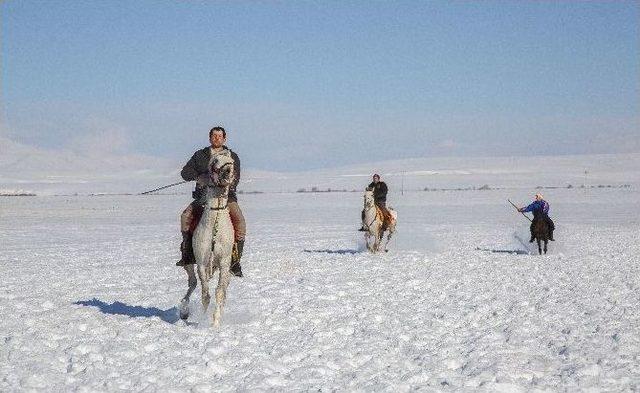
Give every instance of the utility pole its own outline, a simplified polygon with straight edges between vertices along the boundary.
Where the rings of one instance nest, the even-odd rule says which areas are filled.
[[[583,186],[586,194],[587,186],[587,176],[588,172],[586,168],[585,167],[584,174],[584,181]]]
[[[404,181],[405,171],[402,171],[401,174],[401,195],[404,195]]]

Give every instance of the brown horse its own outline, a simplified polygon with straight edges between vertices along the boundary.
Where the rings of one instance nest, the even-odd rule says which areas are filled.
[[[541,255],[543,250],[546,255],[548,242],[550,238],[550,232],[549,227],[545,219],[541,218],[535,218],[531,224],[533,236],[536,240],[538,248],[539,254]],[[544,246],[543,248],[541,244],[543,242]]]

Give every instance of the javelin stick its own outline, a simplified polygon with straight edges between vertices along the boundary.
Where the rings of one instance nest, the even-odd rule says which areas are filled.
[[[523,212],[520,212],[518,207],[512,202],[508,199],[507,199],[510,204],[517,210],[526,218],[531,222],[533,221]]]
[[[183,181],[179,182],[171,184],[161,187],[151,190],[140,193],[139,195],[143,195],[147,194],[164,189],[178,185],[183,184],[189,182],[187,181]]]

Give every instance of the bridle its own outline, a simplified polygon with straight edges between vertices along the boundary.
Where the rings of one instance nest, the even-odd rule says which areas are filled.
[[[228,195],[229,189],[231,185],[231,180],[226,185],[222,185],[219,178],[219,175],[225,167],[233,164],[229,162],[224,164],[216,170],[212,165],[211,171],[212,175],[212,184],[207,185],[207,188],[222,187],[224,188],[224,193],[220,196],[215,198],[217,201],[217,207],[210,206],[209,209],[217,212],[216,213],[212,230],[212,239],[211,250],[214,251],[215,245],[215,239],[218,231],[218,227],[220,214],[218,214],[219,211],[228,210]],[[222,200],[224,200],[224,205],[222,205]]]
[[[224,185],[220,182],[220,172],[222,172],[225,167],[233,165],[229,162],[224,164],[220,168],[215,169],[213,165],[210,169],[211,172],[212,184],[207,185],[208,188],[220,187],[225,189],[224,196],[216,197],[217,201],[217,207],[210,207],[210,210],[215,210],[215,211],[227,209],[228,205],[228,194],[231,181]],[[225,199],[225,203],[222,207],[221,202],[222,199]]]
[[[213,165],[212,165],[210,169],[212,181],[215,186],[223,187],[223,184],[221,184],[220,179],[220,172],[222,172],[225,167],[230,166],[233,164],[230,162],[228,162],[224,164],[219,168],[215,169]],[[226,186],[228,187],[228,183]]]

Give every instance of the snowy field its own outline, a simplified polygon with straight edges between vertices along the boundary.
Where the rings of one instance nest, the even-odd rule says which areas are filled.
[[[525,251],[529,223],[506,203],[507,196],[521,205],[530,201],[535,189],[391,193],[389,200],[399,213],[398,235],[387,254],[374,256],[364,252],[358,229],[361,193],[265,194],[240,196],[249,229],[243,268],[246,277],[232,280],[221,328],[213,329],[199,311],[199,289],[192,299],[192,317],[186,323],[178,319],[176,306],[186,289],[186,274],[174,264],[179,256],[178,215],[189,200],[186,195],[1,197],[0,202],[0,303],[0,391],[394,391],[638,391],[640,387],[640,193],[636,185],[627,189],[558,189],[545,191],[558,230],[547,256],[503,252]]]

